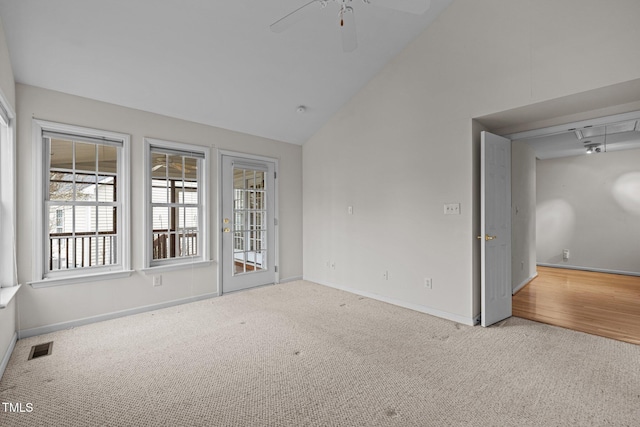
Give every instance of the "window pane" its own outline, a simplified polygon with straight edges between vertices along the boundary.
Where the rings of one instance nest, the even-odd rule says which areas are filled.
[[[97,190],[96,185],[96,174],[76,173],[75,177],[76,185],[75,200],[82,201],[96,201],[96,194]]]
[[[153,230],[156,231],[168,230],[170,227],[170,223],[169,208],[165,207],[152,207],[152,218]]]
[[[186,232],[180,236],[180,249],[179,251],[181,256],[194,256],[198,255],[198,232]]]
[[[104,173],[117,173],[117,148],[112,146],[102,145],[98,145],[98,171]]]
[[[73,231],[72,224],[73,226],[72,207],[70,206],[54,206],[49,206],[49,233],[51,234],[70,233]]]
[[[169,186],[167,180],[153,179],[152,182],[152,189],[151,193],[152,203],[168,203],[169,199]]]
[[[197,181],[198,177],[198,159],[194,158],[186,157],[184,158],[185,176],[185,180],[193,181]]]
[[[163,259],[167,258],[168,250],[168,233],[157,233],[153,232],[153,240],[152,244],[153,250],[152,249],[153,255],[153,259]]]
[[[264,189],[265,187],[264,182],[265,184],[265,172],[263,171],[255,171],[255,180],[254,185],[256,185],[252,188],[260,189]]]
[[[168,174],[169,178],[176,179],[182,179],[183,173],[183,157],[175,155],[168,155]]]
[[[112,207],[98,206],[98,231],[104,233],[116,233],[116,207]]]
[[[238,274],[246,272],[245,271],[245,253],[243,252],[235,252],[234,255],[234,274]]]
[[[153,178],[165,178],[167,173],[167,155],[163,154],[151,152],[151,170]]]
[[[57,139],[50,139],[50,169],[73,169],[73,141]]]
[[[74,206],[75,216],[75,230],[76,234],[81,234],[92,233],[96,232],[97,220],[97,206]]]
[[[96,146],[95,144],[80,142],[74,142],[75,148],[75,169],[78,171],[83,171],[96,172]]]
[[[50,172],[49,183],[49,200],[63,200],[68,201],[73,200],[73,174],[57,172]]]
[[[234,251],[243,251],[245,250],[244,239],[244,233],[240,232],[234,232]]]
[[[116,181],[114,176],[98,176],[98,202],[116,202],[116,189],[115,185]]]
[[[184,224],[185,228],[193,230],[198,228],[199,221],[198,220],[198,208],[194,207],[185,207]]]

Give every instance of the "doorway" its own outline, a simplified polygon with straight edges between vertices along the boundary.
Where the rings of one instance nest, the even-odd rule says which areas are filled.
[[[556,286],[567,290],[567,283],[571,282],[573,289],[587,283],[591,293],[599,283],[602,288],[600,297],[588,302],[590,314],[581,313],[576,316],[590,319],[591,324],[586,326],[580,321],[567,323],[567,313],[578,313],[571,305],[576,298],[569,290],[563,298],[556,295],[553,311],[534,316],[520,315],[526,318],[620,339],[607,331],[621,310],[612,309],[604,303],[610,299],[620,299],[623,292],[614,292],[609,298],[604,294],[619,283],[633,282],[637,288],[623,298],[634,299],[621,304],[634,304],[640,294],[638,283],[640,251],[640,194],[637,190],[640,184],[640,112],[632,112],[508,135],[514,147],[519,143],[528,145],[535,157],[533,164],[534,186],[533,220],[528,223],[535,228],[518,232],[518,217],[522,209],[516,200],[512,206],[514,245],[512,260],[514,294],[527,285],[514,299],[514,315],[535,311],[531,306],[549,303],[547,292],[553,292],[552,288],[541,285],[552,279],[564,278]],[[533,254],[534,275],[520,282],[517,272]],[[567,304],[563,308],[556,307],[558,300]],[[640,320],[636,318],[636,324],[630,327],[640,328]],[[514,194],[519,192],[520,183],[514,186]],[[520,245],[516,242],[518,235],[521,239]],[[538,271],[542,277],[534,278]],[[545,174],[542,180],[539,173]]]
[[[223,153],[220,158],[221,168],[221,230],[222,292],[226,293],[274,283],[277,283],[277,252],[276,173],[277,162],[273,160],[255,156],[249,156],[232,153]]]
[[[550,101],[476,119],[473,123],[475,140],[478,145],[480,130],[489,131],[512,138],[539,135],[552,129],[556,132],[570,132],[574,139],[580,143],[571,148],[580,151],[586,155],[587,151],[605,153],[604,147],[594,146],[594,138],[607,138],[607,151],[615,151],[619,149],[629,149],[624,133],[633,131],[626,124],[613,132],[605,131],[606,135],[601,135],[583,128],[596,127],[603,124],[617,113],[622,116],[624,120],[629,119],[640,106],[640,101],[618,106],[609,106],[591,110],[577,110],[583,106],[571,101],[581,99],[586,95],[580,94],[561,99]],[[524,234],[514,238],[513,251],[520,249],[522,253],[512,259],[512,263],[514,275],[523,270],[524,279],[512,283],[514,293],[535,278],[537,261],[535,244],[536,238],[535,174],[536,162],[534,155],[530,164],[533,171],[532,192],[534,201],[533,206],[520,206],[515,199],[511,207],[514,226],[518,224],[525,230]],[[570,125],[576,123],[586,131],[581,136],[591,137],[590,147],[585,144],[590,139],[580,140]],[[479,283],[474,294],[476,314],[480,313],[480,286]],[[599,93],[616,93],[618,86],[592,91]],[[636,122],[633,132],[640,136],[640,122]],[[476,251],[478,266],[476,271],[480,271],[480,249]],[[623,183],[626,185],[640,182],[628,179]],[[531,122],[522,121],[527,116],[531,117]],[[585,188],[590,188],[594,183],[585,183]],[[528,275],[527,264],[531,267],[532,273]],[[632,89],[628,94],[638,97]],[[480,207],[479,201],[473,201],[476,206]],[[521,194],[516,186],[514,193]],[[605,98],[597,97],[592,99],[604,100]],[[479,149],[475,154],[480,159]],[[528,207],[533,216],[527,214]],[[520,168],[513,166],[514,171]],[[575,110],[571,112],[571,104]],[[564,115],[556,114],[561,111]],[[526,129],[535,129],[527,132]],[[481,212],[477,212],[478,218]]]

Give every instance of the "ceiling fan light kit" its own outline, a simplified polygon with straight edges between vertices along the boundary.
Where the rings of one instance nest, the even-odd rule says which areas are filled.
[[[272,31],[278,33],[283,32],[301,20],[314,13],[314,6],[318,5],[322,8],[326,8],[329,3],[338,3],[340,7],[338,14],[338,21],[341,32],[342,47],[344,52],[353,52],[357,47],[357,36],[354,11],[350,5],[355,0],[312,0],[276,21],[270,25]],[[361,0],[365,4],[373,4],[408,13],[419,14],[426,12],[430,5],[430,0]]]

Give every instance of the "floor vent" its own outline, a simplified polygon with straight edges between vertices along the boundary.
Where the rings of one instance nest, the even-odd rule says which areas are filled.
[[[34,359],[40,357],[50,355],[52,352],[53,341],[41,344],[32,346],[28,360]]]

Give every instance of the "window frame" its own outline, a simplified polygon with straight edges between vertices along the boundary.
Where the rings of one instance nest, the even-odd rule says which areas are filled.
[[[17,291],[16,250],[16,208],[17,204],[16,193],[16,153],[15,112],[4,95],[0,90],[0,253],[0,308],[7,304],[10,298],[6,298],[1,289],[16,288],[10,292]]]
[[[210,206],[209,188],[210,166],[210,147],[146,137],[144,137],[144,249],[144,266],[142,270],[145,274],[191,267],[203,267],[211,264],[210,255],[210,230],[209,226]],[[193,154],[200,156],[199,162],[198,191],[199,195],[198,204],[198,254],[193,256],[186,256],[153,260],[153,237],[152,168],[152,151],[155,149],[159,151],[166,150],[186,155]]]
[[[34,248],[33,281],[28,283],[35,288],[123,277],[129,277],[132,273],[131,267],[130,198],[130,136],[126,134],[48,121],[33,119],[32,126],[34,173],[34,195],[35,217]],[[97,140],[111,140],[123,144],[118,151],[117,189],[118,195],[118,220],[116,252],[117,250],[117,263],[106,266],[50,271],[46,266],[49,261],[47,248],[49,231],[48,223],[49,213],[44,211],[47,207],[46,195],[49,182],[49,150],[46,144],[44,132],[65,134]]]

